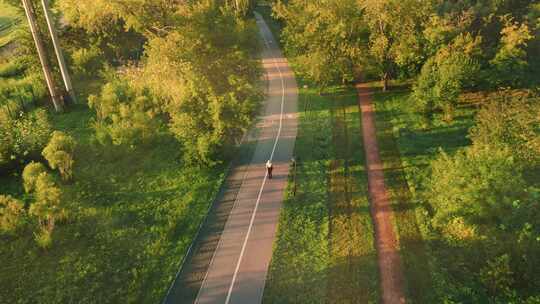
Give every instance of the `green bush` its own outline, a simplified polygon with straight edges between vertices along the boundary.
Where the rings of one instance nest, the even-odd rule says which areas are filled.
[[[88,103],[91,108],[95,109],[97,118],[94,124],[97,139],[103,144],[109,141],[116,145],[136,145],[147,141],[153,137],[157,131],[158,123],[156,116],[158,113],[148,92],[144,90],[138,91],[132,88],[125,80],[116,79],[106,84],[103,88],[99,96],[91,95],[88,99]]]
[[[46,111],[41,109],[28,113],[19,112],[15,118],[6,114],[10,111],[0,111],[0,167],[15,162],[22,162],[33,157],[37,157],[49,139],[52,127],[48,119]],[[6,109],[5,105],[2,109]]]
[[[482,282],[486,287],[488,291],[493,297],[499,295],[497,296],[507,295],[507,296],[511,294],[511,285],[513,284],[512,271],[510,264],[510,258],[508,254],[503,255],[495,258],[488,261],[486,266],[483,267],[480,273],[480,277]]]
[[[24,204],[20,201],[8,195],[0,195],[0,231],[6,233],[14,233],[17,229],[23,225],[24,221]]]
[[[88,48],[81,48],[76,50],[72,53],[73,67],[76,73],[82,75],[87,76],[91,76],[101,69],[102,65],[102,59],[103,55],[99,48],[95,46]]]
[[[39,247],[43,249],[47,249],[51,247],[52,245],[52,232],[46,229],[41,228],[39,232],[35,233],[34,234],[34,238]]]
[[[47,161],[52,169],[58,169],[61,176],[64,181],[72,180],[74,159],[75,141],[72,137],[60,131],[54,131],[48,144],[41,153]]]
[[[62,191],[57,185],[52,176],[46,172],[44,172],[39,174],[35,182],[34,195],[36,201],[30,205],[29,214],[37,218],[41,229],[50,232],[51,234],[54,229],[56,221],[65,217],[66,212],[61,205],[61,199]]]
[[[33,192],[35,189],[37,179],[42,173],[46,172],[46,168],[45,167],[42,163],[32,162],[25,166],[25,167],[22,174],[23,181],[23,185],[26,192],[29,193]]]
[[[5,78],[15,77],[18,76],[22,75],[26,68],[24,64],[21,60],[13,60],[6,63],[0,65],[0,77]]]

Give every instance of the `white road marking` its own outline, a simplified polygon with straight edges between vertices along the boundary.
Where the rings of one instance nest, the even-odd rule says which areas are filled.
[[[266,173],[261,186],[259,192],[253,213],[250,222],[247,233],[244,240],[240,254],[230,286],[228,292],[226,299],[225,304],[229,304],[232,292],[240,266],[250,234],[254,221],[260,201],[261,196],[267,179],[268,174]],[[284,81],[281,70],[275,57],[273,58],[274,64],[278,71],[280,76],[282,89],[281,111],[280,118],[279,127],[271,154],[270,159],[272,161],[281,133],[282,127],[284,106],[285,94],[285,88]],[[269,44],[269,40],[266,39],[264,34],[264,32],[262,36],[268,50],[271,51]]]

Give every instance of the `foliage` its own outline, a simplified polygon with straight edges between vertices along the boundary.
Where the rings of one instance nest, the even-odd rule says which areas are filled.
[[[73,67],[75,71],[78,75],[91,76],[99,71],[103,53],[97,46],[92,46],[88,48],[80,48],[74,51],[71,56],[73,63]]]
[[[413,73],[422,62],[424,58],[422,30],[429,15],[433,13],[434,8],[426,1],[363,0],[359,2],[360,7],[365,11],[364,21],[369,30],[369,65],[374,66],[383,83],[383,90],[387,90],[387,83],[389,79],[395,71],[397,66],[404,67]]]
[[[533,38],[527,25],[523,23],[519,24],[507,16],[505,22],[505,26],[501,31],[501,37],[499,49],[497,53],[490,63],[493,67],[493,73],[490,79],[491,84],[496,87],[507,86],[517,87],[526,83],[526,79],[528,66],[526,48],[527,42]]]
[[[9,195],[0,195],[0,231],[4,233],[13,233],[24,224],[24,215],[25,211],[23,203]]]
[[[458,152],[454,156],[450,156],[443,152],[432,164],[432,176],[428,185],[426,196],[436,213],[433,219],[434,227],[438,228],[443,227],[454,217],[463,217],[467,223],[476,223],[488,220],[497,222],[505,216],[515,200],[520,198],[525,188],[525,183],[521,174],[521,169],[512,156],[509,150],[500,150],[474,146]]]
[[[480,274],[481,280],[486,287],[493,296],[498,295],[507,295],[511,293],[511,285],[513,284],[512,271],[510,264],[510,258],[508,254],[505,254],[489,261],[488,261],[486,266],[482,268]]]
[[[164,37],[156,37],[150,40],[147,47],[144,70],[134,78],[137,86],[147,88],[156,99],[159,109],[170,116],[169,129],[184,146],[185,159],[209,165],[220,161],[219,153],[225,154],[250,124],[262,97],[260,86],[260,67],[258,62],[253,59],[259,48],[256,28],[253,22],[240,20],[232,14],[204,4],[194,5],[182,27]]]
[[[76,144],[74,139],[70,136],[60,131],[54,131],[48,145],[43,149],[42,154],[47,161],[52,169],[58,169],[63,180],[68,181],[72,179],[73,174],[74,152]]]
[[[134,149],[122,146],[94,146],[91,141],[94,131],[89,122],[96,114],[84,105],[74,105],[67,114],[50,116],[54,129],[69,133],[77,142],[77,164],[74,168],[75,182],[62,185],[62,208],[69,212],[69,224],[60,225],[57,219],[51,238],[53,243],[44,255],[35,238],[48,236],[39,228],[36,217],[29,217],[29,226],[34,233],[19,233],[16,238],[0,237],[0,261],[9,260],[0,276],[0,283],[7,288],[0,290],[0,297],[10,302],[69,302],[76,297],[80,303],[123,303],[127,302],[154,303],[161,302],[178,269],[178,263],[185,254],[221,183],[226,165],[210,169],[191,166],[181,161],[181,145],[166,131],[161,129],[154,144],[138,146]],[[0,175],[0,192],[24,199],[31,205],[35,199],[35,193],[25,196],[20,175]],[[17,269],[26,269],[23,273]]]
[[[36,162],[30,162],[30,163],[26,165],[23,171],[22,176],[24,188],[27,193],[30,193],[34,191],[36,187],[36,183],[38,178],[41,174],[46,172],[46,169],[42,163]]]
[[[110,142],[116,145],[134,145],[146,141],[152,137],[156,130],[157,125],[155,117],[157,112],[147,91],[137,91],[131,87],[125,80],[118,78],[102,86],[100,96],[94,95],[89,96],[88,101],[89,107],[95,109],[97,118],[93,125],[96,131],[97,138],[102,144],[106,144]]]
[[[0,114],[0,166],[4,166],[10,163],[19,162],[37,156],[46,144],[49,138],[51,130],[51,126],[46,113],[44,110],[36,110],[29,113],[18,112],[14,117],[12,112],[8,111],[8,106],[4,105]]]
[[[462,96],[454,121],[450,124],[441,121],[442,116],[436,113],[433,117],[433,123],[427,128],[418,128],[415,116],[408,116],[403,105],[409,99],[409,92],[376,93],[377,121],[391,121],[390,126],[378,123],[378,138],[384,138],[384,132],[391,132],[395,141],[399,163],[387,163],[388,149],[386,141],[379,141],[385,168],[393,168],[384,172],[388,188],[392,191],[396,167],[406,176],[406,186],[412,193],[407,206],[411,206],[426,246],[426,256],[422,259],[429,269],[429,278],[432,288],[421,289],[428,297],[413,298],[414,302],[483,303],[534,303],[539,294],[538,274],[535,270],[540,254],[540,217],[537,169],[528,162],[522,162],[516,152],[521,148],[506,143],[490,145],[475,141],[473,147],[467,137],[467,130],[473,125],[476,107],[466,106],[470,103],[491,104],[519,103],[522,94],[512,91],[503,95],[508,97],[496,101],[484,94],[469,94]],[[422,278],[406,273],[406,278],[414,284]],[[489,123],[477,115],[477,123],[489,129]],[[406,268],[419,269],[419,263],[409,263],[405,258]],[[494,129],[498,130],[502,120],[494,119]],[[398,218],[397,230],[402,230],[403,225]],[[442,155],[436,147],[440,147],[446,151]],[[432,166],[436,163],[438,170],[436,174]],[[504,129],[512,130],[516,127],[504,126]],[[402,248],[402,256],[409,249]],[[534,105],[534,99],[528,100]],[[417,244],[417,237],[412,243]],[[487,131],[486,138],[491,135]]]
[[[475,145],[484,146],[489,146],[495,149],[509,149],[517,159],[530,165],[538,164],[540,160],[540,140],[538,128],[540,124],[540,105],[538,97],[531,96],[531,93],[518,94],[510,92],[500,92],[488,103],[484,105],[477,115],[477,124],[470,130],[470,137]]]
[[[297,56],[299,71],[313,81],[320,85],[322,90],[331,84],[355,80],[354,69],[358,64],[362,51],[362,46],[365,42],[366,33],[361,22],[361,12],[358,8],[355,1],[350,0],[342,1],[335,0],[319,2],[296,0],[297,1],[279,2],[274,7],[274,14],[286,23],[282,35],[288,53]]]
[[[442,48],[431,58],[424,65],[416,83],[413,88],[414,92],[412,98],[418,111],[424,114],[430,121],[434,110],[442,110],[445,114],[447,122],[453,120],[453,113],[457,104],[459,95],[465,87],[474,85],[474,77],[480,68],[475,60],[479,52],[478,47],[480,40],[469,35],[461,35],[455,38],[453,43],[447,47]]]
[[[29,214],[36,217],[42,230],[46,230],[50,235],[54,229],[57,220],[65,217],[66,212],[61,203],[61,198],[62,192],[50,174],[46,172],[42,172],[36,177],[34,190],[35,202],[32,203],[29,209]]]
[[[49,249],[52,245],[52,232],[45,228],[40,228],[40,232],[34,233],[34,238],[39,247],[43,249]]]

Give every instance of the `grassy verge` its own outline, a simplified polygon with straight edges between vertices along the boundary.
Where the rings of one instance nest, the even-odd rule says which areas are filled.
[[[467,106],[462,106],[456,112],[456,119],[450,124],[443,123],[440,116],[436,116],[433,125],[427,129],[418,128],[417,118],[406,111],[409,93],[408,89],[404,88],[385,93],[377,92],[374,97],[377,112],[376,119],[378,140],[385,171],[385,178],[394,208],[396,225],[400,244],[400,252],[403,260],[407,291],[410,303],[434,303],[440,301],[439,291],[444,289],[438,285],[444,275],[444,265],[438,264],[437,259],[438,254],[435,243],[431,237],[427,225],[428,216],[427,210],[417,203],[414,195],[421,190],[421,178],[427,174],[429,162],[436,157],[439,147],[451,154],[459,148],[469,144],[466,137],[468,129],[473,123],[474,108]]]
[[[22,19],[17,10],[11,6],[3,2],[0,2],[0,49],[11,42],[12,42],[13,38],[12,34],[16,28],[20,23]]]
[[[63,198],[71,215],[68,221],[57,226],[53,234],[53,247],[45,251],[38,248],[33,238],[34,226],[33,221],[15,237],[0,236],[0,260],[9,262],[1,263],[0,270],[0,300],[10,303],[157,303],[161,300],[177,270],[178,265],[191,242],[223,178],[224,166],[209,170],[187,166],[180,161],[181,147],[176,140],[164,131],[152,142],[138,148],[120,147],[103,147],[92,142],[93,130],[89,125],[94,113],[83,104],[73,106],[67,113],[51,116],[54,129],[65,131],[78,141],[75,163],[74,182],[63,186]],[[29,202],[30,198],[24,194],[19,170],[8,174],[0,174],[0,193],[13,195]],[[79,83],[79,102],[85,102],[87,94],[94,92],[101,86],[95,79]]]
[[[292,181],[289,185],[282,211],[264,298],[265,303],[323,303],[335,300],[349,302],[376,302],[378,295],[378,277],[375,251],[373,241],[373,229],[369,212],[362,142],[356,96],[353,90],[333,87],[323,96],[316,95],[317,89],[302,89],[299,96],[300,122],[295,152],[299,161],[296,197],[292,192]]]

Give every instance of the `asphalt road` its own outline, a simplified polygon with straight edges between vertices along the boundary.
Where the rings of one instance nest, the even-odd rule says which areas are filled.
[[[297,130],[297,87],[294,75],[273,36],[261,16],[257,14],[257,22],[266,47],[261,55],[268,82],[268,94],[260,120],[256,126],[257,144],[238,191],[235,201],[209,265],[196,298],[196,303],[261,303],[267,272],[272,254],[272,247],[288,177],[289,165],[293,152]],[[272,180],[267,178],[265,164],[268,159],[272,160],[274,168]]]

